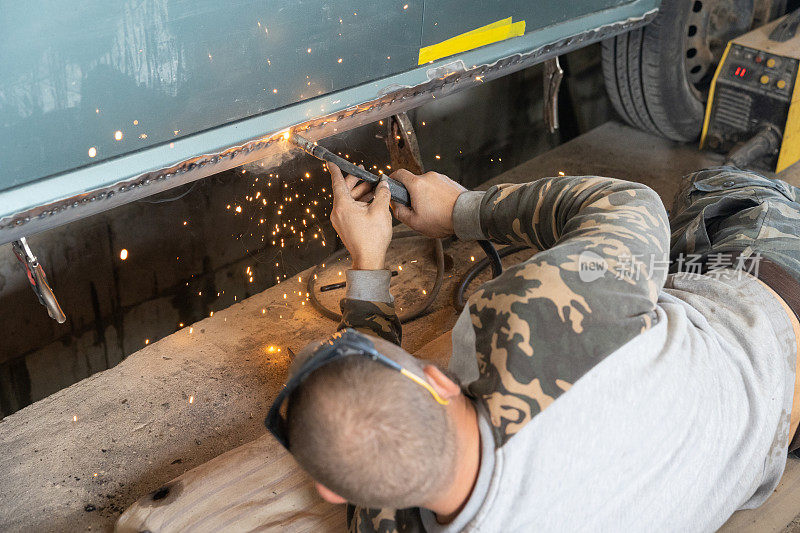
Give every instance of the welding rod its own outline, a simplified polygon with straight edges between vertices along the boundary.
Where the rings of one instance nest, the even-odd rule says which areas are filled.
[[[357,177],[376,186],[382,178],[386,178],[389,186],[392,200],[410,208],[410,197],[407,189],[399,182],[381,173],[379,177],[357,166],[345,159],[333,153],[329,150],[298,135],[292,133],[285,137],[285,138],[309,154],[321,160],[334,164],[346,173]]]

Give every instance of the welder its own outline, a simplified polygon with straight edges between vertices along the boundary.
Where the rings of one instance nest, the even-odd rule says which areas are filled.
[[[417,175],[401,170],[390,176],[408,188],[411,206],[391,205],[397,219],[425,235],[529,246],[535,253],[474,292],[453,329],[450,368],[441,369],[404,351],[384,258],[392,236],[389,187],[382,182],[375,190],[330,164],[334,195],[332,223],[352,257],[339,332],[306,347],[295,359],[289,381],[270,411],[266,425],[315,481],[318,492],[327,502],[346,503],[351,531],[409,531],[654,530],[715,530],[736,510],[757,507],[772,493],[782,475],[789,450],[799,444],[800,400],[796,380],[800,331],[800,188],[729,166],[701,171],[684,178],[669,217],[657,193],[642,184],[595,176],[543,178],[529,183],[493,186],[486,191],[468,191],[442,174]]]

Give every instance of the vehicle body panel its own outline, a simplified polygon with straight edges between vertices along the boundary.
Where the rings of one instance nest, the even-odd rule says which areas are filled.
[[[41,13],[31,13],[30,4],[4,1],[0,35],[4,35],[0,63],[0,190],[174,140],[229,123],[416,67],[422,8],[421,0],[386,7],[372,0],[235,2],[146,0],[122,1],[85,0],[75,3],[51,0]],[[84,24],[92,31],[80,31]],[[88,155],[93,146],[97,155]]]
[[[501,1],[495,9],[475,1],[469,10],[449,0],[426,0],[378,3],[361,0],[283,2],[246,0],[231,2],[168,0],[127,0],[111,7],[97,0],[43,2],[39,11],[0,0],[3,9],[0,75],[0,244],[284,150],[274,136],[288,127],[297,127],[314,140],[421,104],[430,99],[513,71],[648,22],[657,10],[659,0],[582,0],[564,8],[561,2]],[[418,66],[419,48],[508,17],[527,21],[524,35]],[[551,23],[560,12],[563,20]]]

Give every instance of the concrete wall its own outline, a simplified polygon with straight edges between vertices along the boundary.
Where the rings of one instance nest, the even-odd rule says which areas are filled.
[[[9,246],[0,246],[0,408],[4,416],[118,362],[137,349],[270,286],[324,258],[339,245],[327,218],[330,206],[329,178],[318,162],[302,155],[266,172],[229,171],[196,183],[31,237],[29,241],[41,261],[68,319],[62,326],[52,321],[36,300]],[[513,167],[560,142],[605,121],[609,114],[599,70],[599,46],[593,46],[566,56],[567,79],[562,89],[562,135],[553,137],[543,127],[541,67],[535,67],[434,102],[412,112],[426,168],[441,171],[471,187]],[[384,129],[377,123],[329,139],[324,144],[367,166],[388,164],[388,157],[382,137]],[[120,259],[120,250],[128,250],[127,260]],[[277,223],[281,231],[272,235]]]

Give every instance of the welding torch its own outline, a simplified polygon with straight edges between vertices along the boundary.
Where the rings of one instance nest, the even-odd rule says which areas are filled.
[[[409,192],[403,184],[383,174],[377,176],[355,165],[349,161],[333,153],[329,150],[294,133],[287,131],[282,135],[285,139],[297,146],[307,153],[321,160],[334,164],[347,173],[357,177],[376,186],[382,178],[387,180],[392,200],[397,202],[407,207],[411,207]],[[497,251],[488,240],[478,240],[477,242],[487,255],[492,269],[493,278],[499,276],[502,272],[502,263]]]
[[[288,132],[284,134],[284,138],[297,146],[307,153],[321,160],[334,164],[346,173],[357,177],[364,181],[376,186],[382,179],[386,179],[388,184],[392,200],[405,206],[410,207],[410,197],[407,189],[399,182],[387,176],[382,173],[378,176],[353,164],[349,161],[333,153],[329,150],[296,134]]]

